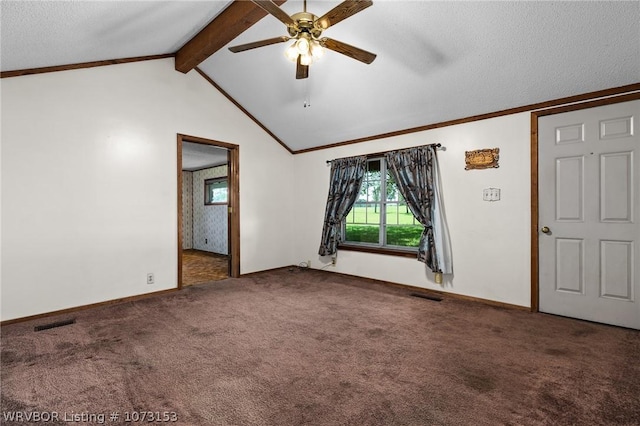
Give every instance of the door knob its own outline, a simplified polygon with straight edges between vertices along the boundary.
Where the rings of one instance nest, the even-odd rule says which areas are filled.
[[[549,227],[545,226],[544,225],[541,229],[541,232],[547,234],[549,234],[551,232]]]

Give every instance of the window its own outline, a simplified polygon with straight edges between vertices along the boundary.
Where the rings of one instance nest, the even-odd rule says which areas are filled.
[[[204,205],[225,204],[228,202],[228,182],[227,177],[221,177],[219,178],[207,179],[204,181],[205,201]]]
[[[414,217],[399,191],[395,182],[388,172],[384,158],[372,158],[367,161],[367,169],[364,176],[359,196],[343,225],[343,234],[346,240],[340,246],[385,249],[416,252],[424,227]]]

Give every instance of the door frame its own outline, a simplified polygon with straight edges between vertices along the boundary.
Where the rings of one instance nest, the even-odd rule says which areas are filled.
[[[579,110],[636,100],[640,99],[640,92],[633,92],[584,102],[535,111],[531,112],[531,312],[539,312],[539,223],[538,219],[539,209],[538,166],[538,119],[544,116]]]
[[[183,212],[182,201],[182,146],[183,142],[188,142],[202,144],[227,149],[228,153],[228,183],[229,187],[228,200],[228,250],[230,258],[229,267],[229,276],[233,278],[240,278],[240,231],[239,198],[239,146],[235,144],[193,136],[182,134],[177,134],[177,181],[178,243],[177,260],[178,264],[177,271],[177,288],[182,289],[182,262],[183,240],[183,223],[182,216]]]

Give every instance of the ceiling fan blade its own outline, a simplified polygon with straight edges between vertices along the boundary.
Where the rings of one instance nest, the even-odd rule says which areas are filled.
[[[308,78],[308,72],[309,66],[307,65],[302,65],[300,56],[299,55],[297,59],[296,72],[296,79],[303,79]]]
[[[292,18],[277,5],[270,0],[252,0],[253,2],[267,12],[275,17],[288,26],[294,26],[295,24]]]
[[[319,41],[321,45],[326,48],[342,54],[362,62],[369,64],[373,62],[377,55],[356,47],[347,44],[339,41],[328,38],[323,38]]]
[[[246,44],[229,47],[230,51],[235,53],[244,51],[265,46],[278,43],[285,42],[291,39],[290,37],[286,36],[282,36],[249,43]]]
[[[316,20],[315,25],[323,30],[328,28],[349,17],[365,9],[374,3],[370,0],[345,0],[321,17]]]

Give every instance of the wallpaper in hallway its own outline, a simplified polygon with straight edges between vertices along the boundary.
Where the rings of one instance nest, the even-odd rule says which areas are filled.
[[[188,171],[182,171],[182,212],[183,234],[183,249],[193,249],[193,173]]]
[[[199,250],[207,251],[221,254],[228,255],[228,207],[226,204],[222,205],[204,205],[204,181],[208,179],[227,176],[227,164],[193,172],[193,248]]]

